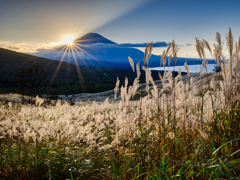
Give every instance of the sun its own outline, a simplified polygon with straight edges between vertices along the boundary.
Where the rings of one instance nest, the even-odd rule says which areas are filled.
[[[73,45],[74,41],[74,37],[69,35],[65,36],[64,35],[62,42],[64,44],[66,44],[70,46]]]

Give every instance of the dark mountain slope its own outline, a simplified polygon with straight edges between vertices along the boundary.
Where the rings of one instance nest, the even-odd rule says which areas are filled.
[[[111,90],[115,87],[117,76],[120,80],[120,87],[123,83],[126,75],[129,79],[129,86],[133,83],[134,78],[136,77],[136,73],[133,73],[131,69],[127,69],[121,70],[103,67],[81,66],[79,68],[81,74],[79,76],[77,69],[75,65],[64,62],[61,63],[57,61],[41,58],[34,56],[9,50],[0,48],[0,92],[18,92],[16,84],[14,79],[16,74],[21,71],[23,67],[30,67],[34,65],[38,65],[46,70],[48,75],[48,78],[42,87],[42,93],[49,93],[46,87],[49,86],[52,94],[68,94],[86,92],[90,93],[106,91]],[[60,63],[61,65],[58,72],[56,76],[50,84],[50,80]],[[158,71],[153,71],[152,75],[154,79],[158,79]],[[145,75],[142,70],[141,82],[145,82]]]

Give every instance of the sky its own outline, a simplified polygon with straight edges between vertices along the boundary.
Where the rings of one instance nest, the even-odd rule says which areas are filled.
[[[141,0],[0,0],[0,47],[27,53],[37,52],[41,49],[50,49],[54,46],[63,43],[66,36],[71,36],[78,38],[89,32],[97,33],[117,43],[134,43],[163,42],[169,43],[174,39],[180,47],[179,57],[198,57],[195,47],[195,37],[207,40],[211,46],[215,41],[216,31],[222,35],[222,40],[225,40],[225,36],[231,27],[235,40],[239,40],[240,32],[239,14],[240,0]],[[165,47],[155,47],[152,53],[157,55],[161,54]],[[143,47],[136,47],[143,51]],[[228,54],[226,47],[224,53]],[[207,57],[212,58],[208,52]]]

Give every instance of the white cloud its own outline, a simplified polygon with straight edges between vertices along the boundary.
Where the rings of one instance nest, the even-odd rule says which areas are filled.
[[[57,45],[59,45],[60,44],[56,42],[46,43],[40,43],[33,45],[34,44],[22,43],[13,43],[5,41],[0,41],[0,47],[7,49],[13,50],[15,51],[27,53],[32,53],[37,52],[43,50],[48,50],[52,49]]]

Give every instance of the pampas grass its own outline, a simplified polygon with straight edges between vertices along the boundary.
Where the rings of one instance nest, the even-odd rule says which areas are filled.
[[[134,63],[131,57],[128,56],[129,62],[133,70],[133,72],[135,72]]]
[[[217,36],[217,44],[214,48],[213,52],[221,65],[222,73],[203,73],[203,68],[206,68],[207,61],[204,50],[204,46],[209,50],[207,41],[196,39],[196,49],[202,61],[202,73],[198,75],[189,74],[187,60],[184,65],[189,75],[182,76],[181,72],[175,77],[171,71],[159,73],[160,83],[152,79],[150,67],[145,67],[145,62],[151,58],[151,45],[146,47],[142,69],[146,75],[146,96],[140,97],[140,100],[132,101],[139,91],[140,63],[136,64],[136,77],[132,85],[128,83],[127,76],[120,92],[121,97],[117,97],[120,82],[118,77],[114,91],[116,101],[112,101],[107,97],[103,103],[91,102],[77,102],[72,106],[65,102],[58,101],[52,105],[46,104],[44,98],[35,97],[35,104],[22,104],[18,95],[0,95],[0,163],[0,179],[7,179],[177,179],[181,177],[187,179],[221,179],[225,178],[238,179],[240,170],[239,164],[240,134],[239,120],[240,116],[240,95],[235,87],[240,87],[239,74],[236,70],[239,66],[239,42],[235,43],[232,61],[226,59],[221,55],[223,47],[219,33]],[[162,61],[166,61],[166,56],[173,57],[175,66],[179,49],[173,40],[165,51]],[[230,63],[235,65],[235,73],[231,73]],[[134,70],[133,60],[129,57],[130,64]],[[227,40],[232,39],[229,33]]]
[[[184,64],[185,70],[186,70],[189,77],[190,77],[190,75],[189,68],[187,64],[187,59]]]

